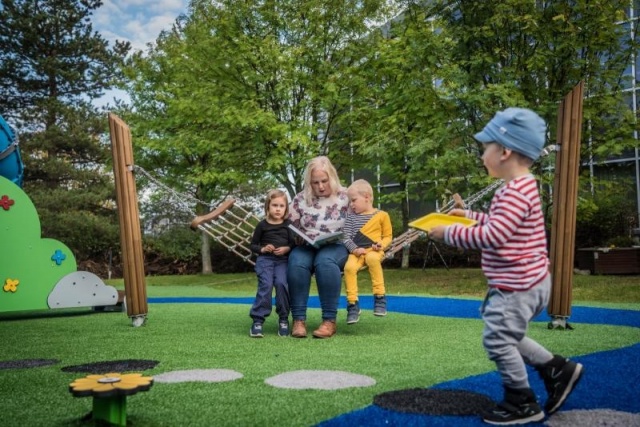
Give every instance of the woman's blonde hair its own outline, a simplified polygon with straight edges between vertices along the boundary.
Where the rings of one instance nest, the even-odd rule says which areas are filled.
[[[318,170],[324,171],[328,176],[329,182],[329,186],[331,190],[331,195],[336,196],[340,188],[341,188],[337,172],[335,168],[328,157],[324,156],[319,156],[310,160],[307,165],[304,174],[303,193],[306,204],[310,206],[313,204],[313,197],[314,199],[313,189],[311,185],[312,178],[311,176],[313,171]]]
[[[289,203],[287,195],[284,191],[277,189],[269,190],[266,196],[264,206],[265,216],[269,218],[269,208],[271,203],[273,199],[280,198],[284,198],[285,202],[285,211],[283,217],[288,219],[289,209]]]

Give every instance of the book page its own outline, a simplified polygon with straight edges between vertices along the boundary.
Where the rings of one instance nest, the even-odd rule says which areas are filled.
[[[343,232],[336,232],[324,234],[319,235],[316,239],[312,239],[303,232],[297,228],[293,224],[289,224],[289,228],[311,245],[317,248],[330,243],[334,243],[342,240],[343,236],[344,236]]]

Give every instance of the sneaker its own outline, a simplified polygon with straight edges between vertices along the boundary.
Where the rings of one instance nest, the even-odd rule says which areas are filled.
[[[483,413],[483,421],[490,424],[497,425],[511,425],[524,424],[543,420],[545,415],[538,404],[535,395],[531,389],[522,389],[520,390],[505,388],[505,400],[499,403],[493,408]]]
[[[386,305],[387,305],[386,298],[383,294],[382,296],[375,296],[374,303],[374,313],[372,313],[376,316],[386,316],[387,312]]]
[[[583,365],[572,361],[561,356],[555,355],[551,361],[542,367],[537,369],[544,382],[548,397],[545,407],[545,411],[550,415],[557,411],[564,403],[582,376],[583,370]]]
[[[282,337],[285,337],[289,335],[289,323],[287,319],[281,319],[279,322],[278,335]]]
[[[297,338],[307,338],[306,324],[304,320],[294,320],[293,323],[292,337]]]
[[[354,324],[358,322],[359,320],[359,316],[361,312],[358,301],[356,301],[356,302],[352,304],[348,304],[347,309],[347,324]]]
[[[263,333],[263,325],[260,323],[254,322],[251,327],[250,332],[250,336],[256,338],[261,338],[264,336]]]

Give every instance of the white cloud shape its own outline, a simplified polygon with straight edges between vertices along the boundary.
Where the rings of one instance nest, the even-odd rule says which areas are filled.
[[[111,286],[107,286],[99,277],[92,273],[84,271],[77,271],[68,274],[58,281],[53,290],[49,295],[47,300],[49,307],[53,309],[62,308],[108,306],[117,304],[118,298],[117,290]]]

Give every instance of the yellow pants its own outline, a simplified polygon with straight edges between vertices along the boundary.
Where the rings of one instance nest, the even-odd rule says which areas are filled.
[[[350,253],[344,268],[344,277],[348,304],[352,304],[358,301],[358,294],[357,275],[360,269],[365,265],[367,266],[371,277],[373,292],[374,295],[385,295],[385,289],[382,265],[382,261],[384,257],[384,251],[376,251],[368,248],[366,254],[362,256],[357,256]]]

